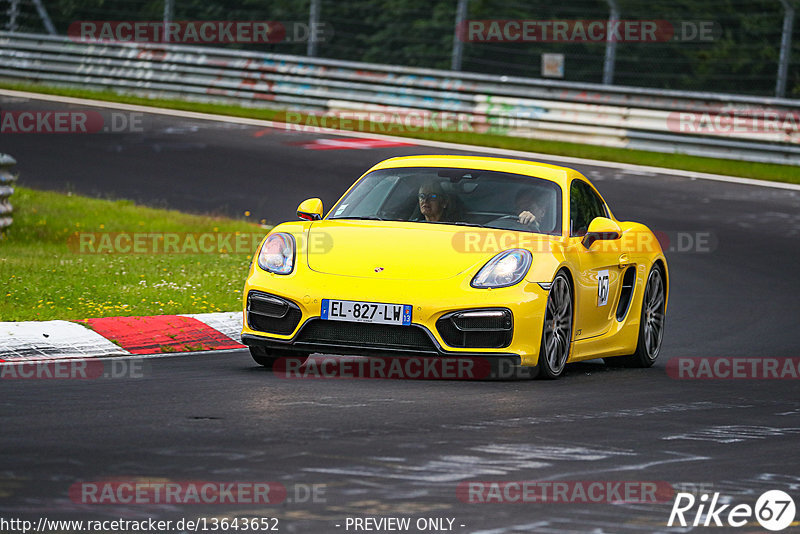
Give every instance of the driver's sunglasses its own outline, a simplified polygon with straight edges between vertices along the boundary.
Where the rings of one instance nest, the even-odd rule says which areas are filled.
[[[425,201],[426,199],[435,201],[440,199],[440,195],[436,193],[419,193],[417,198],[421,201]]]

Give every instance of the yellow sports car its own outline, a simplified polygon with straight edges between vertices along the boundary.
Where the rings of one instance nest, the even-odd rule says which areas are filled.
[[[604,200],[588,180],[576,170],[529,161],[482,157],[442,156],[397,157],[380,162],[361,176],[323,218],[323,203],[314,197],[299,204],[298,220],[274,227],[261,243],[250,268],[243,294],[244,322],[242,337],[256,362],[269,368],[282,356],[306,357],[314,352],[371,356],[478,357],[490,360],[509,359],[517,366],[546,378],[559,378],[569,362],[598,358],[623,365],[647,367],[655,363],[662,341],[668,290],[667,261],[653,233],[641,223],[616,221]]]

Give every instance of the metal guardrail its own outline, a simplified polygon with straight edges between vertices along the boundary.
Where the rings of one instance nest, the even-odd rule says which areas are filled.
[[[456,115],[459,125],[502,135],[712,157],[800,165],[800,100],[672,91],[510,77],[240,51],[208,47],[141,43],[79,43],[63,37],[0,32],[0,78],[40,83],[107,89],[122,93],[200,101],[231,102],[249,106],[288,109],[350,117],[402,117],[411,114],[426,118]]]
[[[0,238],[13,221],[13,208],[10,202],[9,198],[14,192],[14,185],[18,177],[11,172],[11,168],[16,164],[16,160],[10,156],[5,154],[0,154]]]

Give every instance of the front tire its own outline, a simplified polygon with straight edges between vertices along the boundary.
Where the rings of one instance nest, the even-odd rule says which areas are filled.
[[[280,351],[272,350],[268,351],[263,347],[250,346],[249,349],[251,356],[256,363],[268,369],[272,369],[277,361],[281,358],[295,358],[300,360],[300,365],[304,364],[308,357],[309,356],[288,351]]]
[[[619,366],[645,368],[651,367],[657,359],[663,338],[666,298],[666,281],[662,268],[655,264],[651,270],[644,289],[637,346],[635,352],[631,355],[604,359],[607,364],[613,366]]]
[[[562,270],[556,276],[551,285],[548,295],[539,358],[540,377],[546,379],[555,379],[560,377],[563,373],[571,351],[573,323],[573,299],[571,287],[566,274]]]

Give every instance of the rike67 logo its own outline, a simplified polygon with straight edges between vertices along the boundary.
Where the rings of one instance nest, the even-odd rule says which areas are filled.
[[[681,492],[676,495],[667,525],[686,527],[690,525],[694,527],[703,526],[717,526],[742,527],[749,524],[753,526],[753,518],[765,529],[772,531],[782,531],[793,523],[796,511],[795,504],[791,496],[781,490],[770,490],[760,496],[753,507],[748,504],[720,504],[720,493],[715,492],[709,500],[709,494],[703,494],[697,499],[694,494]]]

